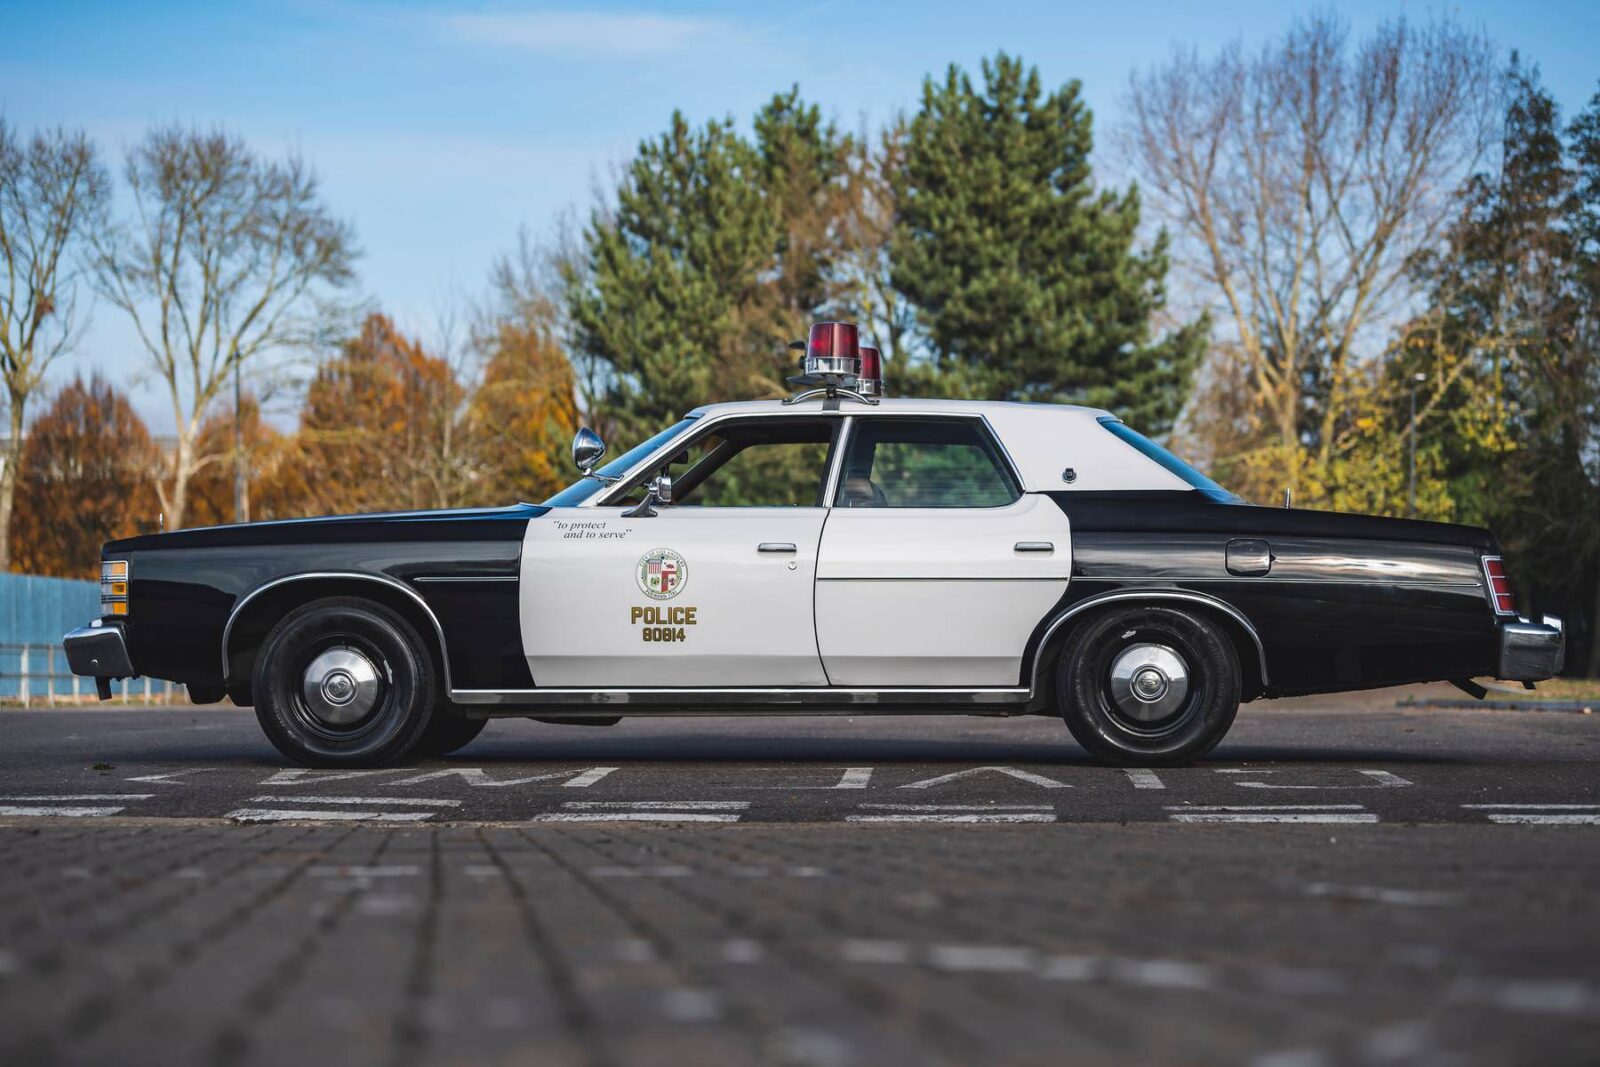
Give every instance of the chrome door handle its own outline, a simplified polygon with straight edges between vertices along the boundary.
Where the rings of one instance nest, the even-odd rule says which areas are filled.
[[[797,546],[793,543],[786,543],[764,542],[758,545],[758,551],[765,553],[797,553]]]
[[[1015,551],[1022,552],[1053,552],[1054,548],[1053,543],[1042,541],[1023,541],[1015,543]]]

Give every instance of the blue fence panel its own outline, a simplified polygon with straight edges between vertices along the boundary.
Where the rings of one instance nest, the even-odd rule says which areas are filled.
[[[60,644],[63,633],[100,616],[98,582],[0,573],[0,646],[41,645],[52,646],[52,654],[48,656],[41,650],[30,651],[29,674],[33,682],[29,687],[36,696],[45,693],[45,676],[53,665],[60,680],[58,692],[70,690],[70,676]],[[19,648],[0,649],[0,698],[18,697]]]

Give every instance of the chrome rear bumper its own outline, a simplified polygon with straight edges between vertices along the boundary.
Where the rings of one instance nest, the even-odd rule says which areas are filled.
[[[1497,677],[1506,680],[1535,682],[1547,679],[1559,673],[1564,665],[1565,640],[1562,620],[1557,616],[1545,615],[1540,623],[1522,620],[1502,624],[1500,628],[1500,647]]]

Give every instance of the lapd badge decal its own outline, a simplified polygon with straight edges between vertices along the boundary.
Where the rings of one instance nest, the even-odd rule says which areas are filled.
[[[656,600],[666,600],[676,596],[682,590],[687,578],[686,563],[680,555],[670,549],[658,548],[647,552],[638,562],[637,579],[640,590],[647,596]]]

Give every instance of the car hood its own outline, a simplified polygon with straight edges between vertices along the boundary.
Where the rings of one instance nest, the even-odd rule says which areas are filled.
[[[109,555],[137,551],[234,546],[389,541],[498,540],[519,536],[527,521],[551,510],[541,505],[517,504],[494,508],[447,509],[330,516],[192,528],[109,541],[102,550]]]

